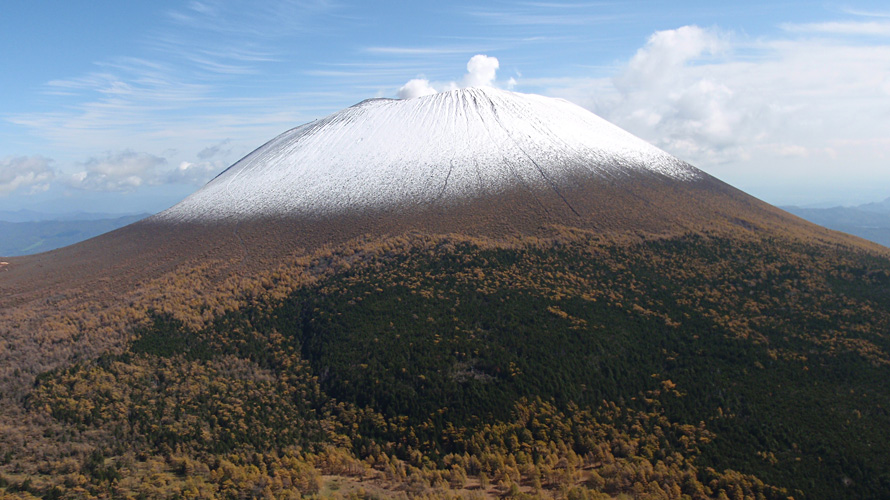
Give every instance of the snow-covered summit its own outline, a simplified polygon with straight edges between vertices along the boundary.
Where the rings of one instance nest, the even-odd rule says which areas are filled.
[[[549,189],[578,176],[612,178],[641,173],[658,174],[682,181],[695,180],[703,173],[578,106],[563,100],[486,88],[470,88],[406,100],[370,99],[323,118],[287,131],[240,160],[185,200],[155,217],[160,220],[203,221],[283,215],[318,215],[395,206],[412,206],[486,196],[514,187]]]

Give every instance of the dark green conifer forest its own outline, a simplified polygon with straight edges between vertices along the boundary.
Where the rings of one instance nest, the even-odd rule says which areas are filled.
[[[23,400],[27,417],[54,448],[18,447],[6,436],[0,463],[0,494],[20,498],[281,498],[314,497],[779,499],[885,498],[890,489],[890,260],[874,252],[802,239],[708,234],[605,240],[592,233],[568,230],[549,239],[527,238],[506,243],[466,237],[414,234],[383,241],[360,241],[304,265],[278,268],[210,320],[190,321],[202,311],[148,309],[124,348],[40,374]],[[297,276],[322,262],[332,270],[309,281]]]

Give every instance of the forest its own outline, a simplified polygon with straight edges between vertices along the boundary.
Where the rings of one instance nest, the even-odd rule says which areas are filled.
[[[416,233],[381,239],[364,239],[285,264],[253,279],[222,283],[199,297],[192,293],[204,267],[164,278],[164,296],[129,305],[88,328],[116,328],[124,341],[102,353],[40,372],[20,395],[23,429],[15,433],[8,422],[0,434],[0,498],[490,498],[780,499],[882,498],[890,491],[890,337],[890,258],[851,247],[801,239],[700,233],[669,237],[605,239],[591,232],[564,228],[550,238],[519,238],[508,241]]]

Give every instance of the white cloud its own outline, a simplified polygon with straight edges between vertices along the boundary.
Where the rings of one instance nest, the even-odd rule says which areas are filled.
[[[144,185],[160,184],[163,179],[163,174],[159,168],[167,163],[166,159],[146,153],[141,153],[128,150],[115,153],[107,153],[102,157],[94,157],[84,162],[79,164],[80,170],[69,177],[69,183],[72,187],[93,191],[130,191]]]
[[[210,180],[227,166],[225,158],[231,151],[226,149],[228,141],[223,142],[204,149],[197,154],[199,161],[180,161],[177,167],[165,168],[169,163],[166,158],[147,153],[128,150],[113,153],[109,152],[100,157],[94,157],[78,164],[79,170],[67,177],[68,186],[83,190],[94,191],[129,192],[145,186],[169,184],[190,184],[200,186]],[[220,157],[212,161],[212,157]]]
[[[650,36],[645,46],[638,50],[627,66],[626,72],[615,81],[619,87],[630,87],[656,84],[671,76],[674,71],[697,59],[724,51],[728,47],[724,36],[716,30],[706,30],[696,26],[686,26],[673,30],[659,31]]]
[[[778,147],[778,154],[782,156],[789,157],[800,157],[805,158],[810,155],[810,151],[806,148],[802,146],[796,145],[789,145],[785,144]]]
[[[433,94],[437,93],[437,90],[431,86],[429,80],[423,79],[414,79],[410,80],[398,90],[398,99],[409,99]]]
[[[650,36],[645,46],[638,50],[621,73],[611,80],[613,95],[596,103],[595,110],[612,121],[641,135],[679,156],[708,163],[719,163],[745,153],[737,148],[748,118],[747,111],[759,104],[755,102],[741,103],[745,96],[699,64],[728,50],[727,35],[715,30],[706,30],[696,26],[686,26],[675,30],[659,31]]]
[[[656,33],[611,78],[573,79],[539,82],[549,93],[574,101],[635,134],[733,184],[778,203],[792,203],[791,195],[828,197],[831,190],[874,194],[875,190],[890,188],[890,171],[886,167],[890,154],[886,138],[890,136],[890,47],[888,43],[838,37],[813,38],[787,31],[782,38],[753,40],[742,35],[690,26]]]
[[[863,17],[884,18],[890,18],[890,12],[870,11],[848,8],[843,8],[842,11],[847,14]]]
[[[226,164],[221,161],[204,161],[194,162],[182,161],[179,166],[168,173],[164,178],[164,182],[197,185],[203,185],[217,175],[225,168]]]
[[[455,81],[441,82],[431,82],[423,77],[410,80],[398,90],[397,94],[400,99],[408,99],[461,88],[476,87],[490,87],[497,86],[496,75],[500,65],[497,58],[481,54],[476,54],[467,63],[467,72],[459,83]],[[516,78],[511,77],[505,85],[510,90],[518,84]]]
[[[499,62],[497,58],[480,54],[476,54],[467,63],[467,73],[464,78],[464,86],[467,87],[493,86],[496,77],[496,73],[499,68]]]
[[[47,189],[55,174],[51,165],[53,160],[37,155],[35,156],[17,156],[0,159],[0,195],[5,195],[24,187],[30,187],[31,193]]]
[[[890,22],[863,21],[847,21],[845,22],[803,23],[802,24],[786,23],[781,25],[782,29],[792,32],[829,34],[840,35],[865,35],[890,36]]]

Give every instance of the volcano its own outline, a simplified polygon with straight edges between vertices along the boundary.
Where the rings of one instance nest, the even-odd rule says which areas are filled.
[[[161,224],[250,224],[257,221],[288,220],[297,226],[325,220],[322,241],[339,240],[332,232],[355,236],[350,222],[363,232],[400,231],[407,229],[492,233],[530,233],[549,225],[583,226],[602,230],[670,232],[728,219],[765,222],[778,212],[575,105],[563,100],[486,88],[469,88],[408,100],[372,99],[283,133],[236,163],[188,198],[147,222]],[[302,239],[311,242],[316,231],[313,227]]]
[[[501,237],[551,234],[559,228],[579,228],[607,235],[673,235],[706,230],[736,230],[778,234],[796,232],[833,241],[848,239],[807,223],[730,186],[567,101],[488,88],[458,90],[407,100],[372,99],[283,133],[243,158],[176,206],[141,222],[73,246],[33,256],[13,258],[0,280],[0,288],[11,305],[40,298],[56,287],[106,290],[110,287],[90,285],[104,279],[117,293],[132,288],[134,283],[160,275],[186,263],[213,260],[219,271],[237,261],[237,273],[263,269],[287,255],[339,244],[361,236],[397,235],[410,231]]]
[[[428,234],[457,234],[500,239],[526,236],[547,237],[567,228],[591,231],[604,237],[666,237],[711,231],[762,236],[796,234],[809,239],[875,248],[867,243],[809,224],[726,184],[567,101],[489,88],[468,88],[407,100],[371,99],[283,133],[244,157],[190,196],[168,210],[121,229],[72,246],[31,256],[6,259],[0,286],[7,307],[45,302],[47,295],[63,298],[99,295],[104,302],[137,289],[140,284],[181,269],[202,266],[214,269],[215,281],[262,272],[286,258],[340,245],[357,238],[389,237],[416,231]]]
[[[105,303],[138,290],[141,284],[196,266],[213,269],[212,282],[264,272],[286,258],[340,245],[358,238],[392,237],[414,231],[429,234],[451,234],[500,239],[528,236],[547,237],[569,228],[590,231],[604,237],[667,237],[712,231],[723,234],[768,236],[794,234],[810,239],[875,248],[869,244],[810,224],[738,190],[567,101],[489,88],[469,88],[406,100],[371,99],[283,133],[244,157],[190,196],[168,210],[121,229],[72,246],[32,256],[7,258],[0,280],[5,307],[47,304],[46,296],[78,301],[83,296]]]
[[[601,181],[639,177],[653,177],[690,182],[704,177],[703,173],[579,107],[565,101],[486,88],[453,91],[410,100],[372,99],[282,134],[239,161],[189,198],[159,216],[160,220],[217,220],[280,216],[315,216],[385,209],[412,209],[491,197],[508,192],[525,192],[530,196],[559,197],[571,212],[576,210],[560,193],[589,178]]]
[[[51,498],[124,496],[229,498],[310,496],[470,498],[612,498],[884,498],[890,473],[890,390],[890,257],[883,247],[812,225],[740,191],[566,101],[481,87],[406,100],[372,99],[283,133],[237,162],[191,196],[164,212],[95,239],[39,255],[2,259],[0,281],[0,430],[0,449],[10,450],[0,464],[0,489]]]

